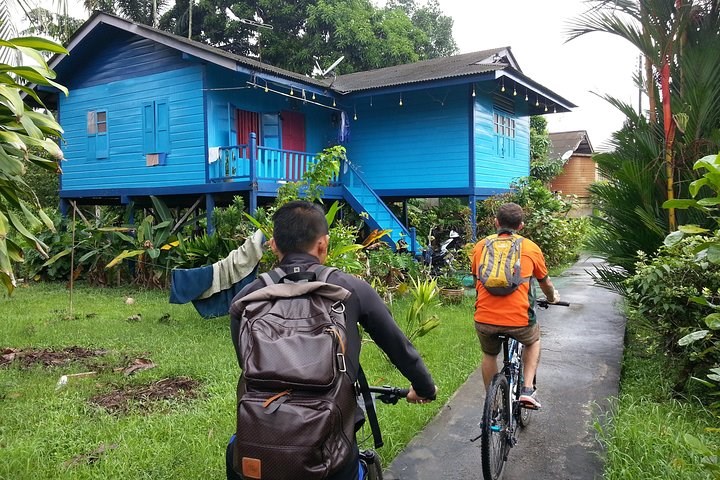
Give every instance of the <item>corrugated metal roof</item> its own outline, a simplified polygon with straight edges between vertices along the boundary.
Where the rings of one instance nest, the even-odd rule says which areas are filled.
[[[342,93],[347,93],[384,87],[461,77],[505,69],[509,64],[498,61],[493,62],[493,56],[507,51],[507,47],[493,49],[427,60],[413,63],[354,73],[337,77],[333,83],[332,88]]]
[[[510,47],[497,48],[361,72],[325,79],[314,78],[270,65],[248,57],[233,54],[220,49],[148,26],[134,23],[120,17],[96,11],[68,42],[67,49],[71,51],[101,23],[151,39],[186,53],[235,71],[245,69],[252,74],[267,74],[293,83],[293,81],[324,90],[332,90],[341,94],[360,93],[370,90],[424,84],[431,88],[434,83],[467,77],[468,84],[475,80],[471,77],[494,72],[501,72],[494,75],[503,75],[539,93],[556,104],[558,111],[567,111],[575,105],[524,75],[512,54]],[[53,69],[64,59],[65,55],[56,55],[49,63]]]
[[[549,137],[551,142],[551,147],[550,158],[555,159],[562,158],[563,155],[570,151],[574,154],[590,154],[595,153],[591,144],[586,130],[576,130],[578,131],[557,132],[549,133]]]

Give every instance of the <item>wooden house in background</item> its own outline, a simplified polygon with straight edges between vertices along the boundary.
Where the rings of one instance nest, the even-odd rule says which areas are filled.
[[[327,199],[343,199],[359,212],[366,212],[371,228],[391,228],[394,243],[404,236],[416,251],[412,230],[389,210],[386,202],[418,197],[465,197],[474,211],[476,200],[507,190],[512,180],[529,173],[529,115],[568,111],[575,105],[524,75],[508,47],[493,49],[330,78],[315,78],[285,70],[104,13],[94,13],[68,42],[69,55],[57,55],[50,62],[59,83],[69,87],[69,97],[52,90],[41,91],[49,105],[55,104],[65,134],[62,146],[65,155],[60,192],[62,204],[148,204],[149,195],[159,196],[171,207],[204,208],[210,216],[215,205],[228,204],[234,195],[242,195],[251,211],[274,198],[281,183],[298,179],[320,150],[333,145],[345,145],[348,158],[336,183],[324,191]]]
[[[551,181],[550,190],[564,194],[576,196],[577,200],[571,214],[575,216],[589,215],[592,210],[588,188],[591,184],[599,180],[597,165],[592,157],[595,152],[585,130],[550,133],[549,136],[552,144],[550,158],[555,159],[561,158],[565,161],[562,173]]]

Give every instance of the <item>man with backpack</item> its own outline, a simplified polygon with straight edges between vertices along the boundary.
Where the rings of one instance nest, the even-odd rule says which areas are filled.
[[[537,409],[541,407],[534,386],[534,380],[540,358],[540,329],[537,323],[534,308],[535,301],[533,279],[537,279],[540,288],[550,303],[557,303],[560,298],[549,277],[543,253],[534,242],[517,234],[524,225],[522,208],[514,203],[507,203],[500,206],[496,214],[495,223],[497,234],[487,237],[476,244],[471,255],[472,270],[475,280],[477,294],[474,317],[476,330],[483,351],[482,372],[486,390],[498,370],[497,358],[501,351],[502,344],[498,334],[510,335],[523,344],[524,383],[519,400],[527,407]]]
[[[264,480],[358,480],[358,449],[355,433],[365,419],[357,401],[356,382],[365,380],[359,362],[361,338],[357,325],[361,325],[411,384],[407,402],[424,404],[435,398],[436,387],[419,354],[399,328],[379,295],[364,281],[333,268],[323,266],[328,254],[329,230],[323,211],[316,205],[303,201],[293,201],[279,208],[273,216],[274,228],[270,246],[280,259],[279,268],[265,274],[242,290],[234,300],[230,311],[232,339],[242,373],[238,386],[237,431],[227,450],[227,479]]]

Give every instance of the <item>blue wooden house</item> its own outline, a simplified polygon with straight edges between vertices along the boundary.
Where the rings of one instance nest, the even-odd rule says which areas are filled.
[[[152,195],[159,196],[170,206],[204,208],[210,215],[215,205],[228,202],[236,195],[242,195],[251,210],[274,197],[281,183],[298,179],[320,150],[339,143],[346,147],[348,159],[336,184],[325,191],[326,198],[343,199],[359,212],[366,212],[371,227],[392,229],[394,242],[411,231],[387,208],[386,202],[418,197],[466,197],[473,210],[476,200],[508,189],[512,179],[529,174],[529,115],[568,111],[575,105],[523,74],[509,48],[494,49],[328,78],[315,78],[285,70],[107,14],[95,13],[66,45],[71,54],[54,57],[49,64],[70,93],[67,97],[52,91],[43,92],[50,105],[54,104],[64,131],[60,197],[65,206],[71,201],[87,204],[143,204]]]

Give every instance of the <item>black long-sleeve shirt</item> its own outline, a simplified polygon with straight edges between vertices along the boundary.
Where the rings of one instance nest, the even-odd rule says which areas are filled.
[[[374,289],[366,282],[338,270],[329,275],[328,282],[346,288],[351,294],[345,304],[345,312],[347,328],[347,350],[345,358],[351,380],[356,381],[358,374],[361,339],[357,328],[352,328],[353,323],[361,325],[374,341],[386,354],[390,360],[410,382],[418,395],[427,398],[433,397],[435,393],[435,385],[429,372],[419,354],[395,322],[387,307]],[[302,271],[319,262],[318,258],[309,254],[294,253],[285,256],[279,266],[289,274],[294,267],[300,267]],[[237,357],[242,369],[239,347],[239,319],[231,312],[231,334]],[[233,303],[244,296],[263,287],[265,283],[260,278],[247,286],[233,299]]]

